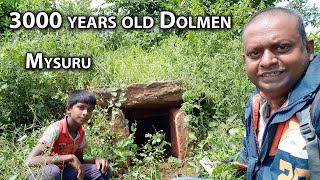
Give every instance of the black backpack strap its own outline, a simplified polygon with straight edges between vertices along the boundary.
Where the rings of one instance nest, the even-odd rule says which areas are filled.
[[[314,99],[311,105],[309,105],[301,111],[297,112],[296,116],[300,123],[300,131],[306,142],[306,147],[308,155],[308,164],[310,172],[311,179],[319,178],[320,176],[320,141],[317,135],[316,134],[314,127],[312,123],[312,119],[314,116],[315,110],[320,98],[320,92],[319,90],[316,94]]]
[[[317,106],[318,106],[320,98],[320,90],[318,90],[318,92],[316,94],[311,106],[311,117],[314,118],[315,111]]]

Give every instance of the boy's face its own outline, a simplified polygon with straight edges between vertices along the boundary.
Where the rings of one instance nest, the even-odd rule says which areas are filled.
[[[67,104],[66,110],[68,114],[69,113],[70,114],[70,118],[74,121],[79,124],[83,124],[87,122],[90,118],[95,107],[94,106],[89,104],[83,103],[77,102],[79,103],[74,104],[71,109]]]

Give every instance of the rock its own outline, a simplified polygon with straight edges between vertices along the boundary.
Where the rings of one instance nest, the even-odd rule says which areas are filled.
[[[117,139],[114,140],[116,143],[118,140],[119,137],[121,139],[127,138],[129,135],[129,129],[126,117],[125,116],[121,109],[114,108],[112,109],[111,118],[112,125],[111,129],[112,131],[116,131],[118,136],[116,137]]]
[[[112,108],[111,115],[111,120],[112,124],[111,131],[113,131],[118,135],[113,139],[114,143],[129,137],[129,128],[126,117],[125,116],[121,109],[116,108]],[[122,171],[124,171],[130,166],[131,162],[130,158],[128,157],[126,158],[126,162],[123,166],[121,170]],[[127,150],[129,150],[128,148]]]
[[[105,108],[109,106],[116,106],[118,101],[124,101],[119,104],[121,108],[147,108],[151,109],[168,107],[179,106],[182,102],[182,83],[178,81],[160,81],[162,82],[142,83],[136,83],[128,85],[126,89],[123,91],[120,89],[109,88],[107,89],[97,89],[93,90],[93,92],[97,98],[97,102],[101,107]],[[111,99],[114,98],[114,100]]]
[[[177,108],[173,108],[169,109],[169,120],[170,124],[171,140],[172,152],[173,156],[174,156],[180,159],[184,159],[188,154],[189,144],[187,140],[188,136],[189,129],[185,127],[184,120],[186,113],[183,111]]]

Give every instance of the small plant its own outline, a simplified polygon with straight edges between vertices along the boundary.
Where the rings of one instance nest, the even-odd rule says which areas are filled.
[[[165,135],[161,132],[163,131],[161,130],[159,131],[158,131],[154,134],[146,134],[145,136],[147,140],[145,143],[139,150],[135,157],[133,157],[133,166],[129,168],[129,172],[122,177],[125,179],[145,179],[149,180],[156,179],[163,179],[165,176],[165,172],[161,172],[159,167],[164,161],[165,150],[165,146],[170,145],[170,143],[166,142],[164,139]]]
[[[166,142],[164,139],[165,135],[163,134],[163,130],[159,130],[161,131],[158,131],[154,134],[149,134],[151,133],[145,134],[147,141],[141,148],[140,151],[141,151],[138,155],[143,158],[143,163],[152,164],[153,164],[156,162],[162,162],[165,154],[165,146],[170,145],[170,143]]]

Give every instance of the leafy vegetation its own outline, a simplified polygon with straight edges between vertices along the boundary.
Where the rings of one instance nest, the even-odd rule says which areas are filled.
[[[306,25],[314,25],[316,21],[320,14],[319,12],[319,8],[314,4],[313,5],[309,5],[307,1],[303,0],[292,0],[285,6],[289,8],[295,9],[302,14],[305,19],[304,20]]]
[[[0,2],[0,33],[4,33],[7,30],[10,23],[9,13],[18,9],[18,3],[21,1],[17,0],[4,0]]]
[[[129,83],[168,80],[181,80],[184,85],[183,103],[181,108],[188,114],[185,119],[186,125],[191,129],[189,140],[194,145],[189,156],[182,161],[173,157],[164,158],[164,147],[169,143],[164,140],[164,134],[160,131],[154,134],[146,134],[147,141],[141,148],[134,144],[134,134],[137,125],[132,125],[129,137],[116,142],[113,140],[120,135],[110,129],[112,124],[109,119],[109,109],[97,108],[91,120],[85,127],[90,144],[85,153],[85,157],[100,156],[109,159],[115,173],[115,178],[126,179],[169,179],[178,174],[223,179],[242,179],[241,172],[231,165],[221,164],[214,170],[213,175],[207,174],[199,164],[200,158],[207,156],[213,160],[226,160],[240,151],[243,129],[243,109],[253,86],[247,78],[243,64],[240,34],[243,26],[250,14],[273,3],[275,1],[230,1],[226,0],[212,1],[181,1],[177,0],[145,1],[137,0],[105,1],[114,5],[104,9],[89,9],[90,0],[62,1],[39,0],[35,1],[27,0],[16,4],[11,1],[4,1],[0,3],[1,30],[0,63],[0,142],[3,146],[0,151],[0,179],[21,179],[31,173],[31,169],[25,166],[23,162],[46,126],[54,120],[63,117],[66,97],[69,91],[81,88],[89,89],[115,87],[123,88]],[[159,12],[163,10],[173,11],[177,14],[203,15],[233,15],[233,28],[229,30],[181,30],[177,29],[161,30],[157,26],[150,30],[126,30],[119,28],[113,31],[95,30],[70,30],[66,24],[58,30],[21,29],[17,30],[8,30],[7,16],[1,16],[15,9],[21,12],[28,10],[36,12],[41,10],[52,11],[57,10],[65,15],[115,14],[120,17],[127,14],[158,16]],[[95,65],[90,70],[25,70],[25,57],[27,52],[42,52],[48,57],[79,56],[91,56]],[[311,36],[316,39],[316,48],[319,52],[319,32],[315,31]],[[162,167],[165,163],[170,164],[169,168]],[[315,24],[319,29],[319,17]],[[116,107],[124,99],[120,102],[112,102]],[[129,158],[132,164],[127,168]]]

